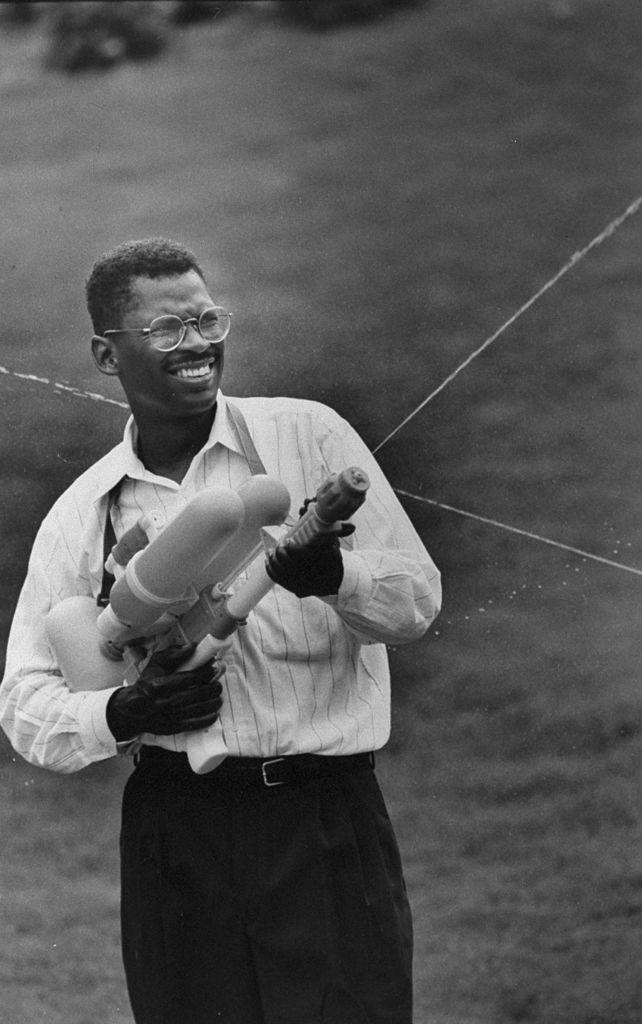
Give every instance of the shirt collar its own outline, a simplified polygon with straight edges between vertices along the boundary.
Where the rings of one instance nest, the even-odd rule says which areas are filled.
[[[208,450],[219,444],[239,454],[243,454],[241,446],[232,425],[228,409],[229,402],[224,394],[219,390],[217,398],[217,407],[215,417],[209,437],[201,452]],[[198,458],[201,453],[196,456]]]
[[[104,498],[123,478],[142,479],[147,478],[147,472],[136,451],[137,445],[137,428],[133,416],[130,416],[125,426],[122,441],[117,445],[101,460],[99,486],[94,498],[94,505]],[[215,416],[208,440],[194,458],[197,460],[203,457],[205,452],[219,444],[239,454],[243,454],[239,441],[231,425],[227,399],[219,389]]]

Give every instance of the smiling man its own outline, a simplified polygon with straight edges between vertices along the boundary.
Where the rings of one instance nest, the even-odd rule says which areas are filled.
[[[138,432],[138,452],[147,469],[180,482],[191,459],[209,437],[224,363],[224,340],[230,328],[230,315],[215,305],[207,290],[200,268],[187,254],[180,256],[166,243],[152,242],[147,245],[150,253],[146,274],[133,276],[128,258],[144,259],[145,247],[135,243],[123,247],[120,255],[96,266],[87,286],[88,306],[97,332],[91,340],[94,356],[101,372],[119,377],[128,400]],[[123,265],[128,268],[117,311],[110,307],[110,292],[119,280]],[[108,321],[120,312],[118,328],[108,327]]]
[[[122,442],[89,469],[60,497],[38,531],[11,632],[0,698],[0,720],[15,749],[32,763],[71,773],[104,758],[136,749],[135,766],[124,793],[121,840],[123,957],[136,1024],[412,1024],[412,925],[397,845],[373,769],[375,752],[387,742],[390,728],[390,682],[385,645],[407,643],[421,636],[440,608],[439,574],[375,461],[347,422],[319,403],[281,398],[228,398],[219,390],[231,315],[217,303],[193,254],[162,238],[125,243],[96,262],[86,287],[93,329],[92,348],[99,371],[119,378],[132,411]],[[238,487],[255,473],[267,473],[286,484],[295,510],[332,474],[355,464],[367,472],[372,485],[365,503],[353,517],[354,534],[345,529],[313,547],[269,556],[267,571],[276,584],[234,635],[222,669],[218,663],[180,672],[185,650],[154,657],[134,685],[71,692],[47,640],[44,624],[48,612],[66,597],[85,594],[105,603],[111,581],[103,566],[109,546],[146,512],[155,511],[169,522],[206,486]],[[210,774],[194,775],[184,754],[142,744],[139,736],[196,730],[220,718],[230,756]]]

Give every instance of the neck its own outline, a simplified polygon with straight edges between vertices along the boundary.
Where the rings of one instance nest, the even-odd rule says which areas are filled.
[[[206,442],[210,433],[216,411],[215,407],[201,416],[184,420],[165,420],[152,423],[140,423],[137,419],[138,438],[137,453],[147,470],[157,475],[166,477],[180,484],[193,458]]]

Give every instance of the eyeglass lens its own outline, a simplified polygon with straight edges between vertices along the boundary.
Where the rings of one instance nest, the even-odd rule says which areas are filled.
[[[149,338],[153,346],[159,351],[169,351],[178,347],[186,334],[187,328],[185,322],[175,315],[165,315],[154,319],[150,325]],[[222,341],[229,332],[231,321],[229,313],[221,307],[210,307],[202,312],[197,322],[192,318],[189,322],[196,325],[199,333],[204,340],[214,343]]]

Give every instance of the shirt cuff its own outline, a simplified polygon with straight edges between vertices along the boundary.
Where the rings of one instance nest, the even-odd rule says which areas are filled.
[[[370,599],[373,589],[373,582],[371,574],[364,564],[363,560],[354,552],[342,551],[344,574],[337,596],[336,606],[338,611],[344,610],[348,611],[356,605],[361,606]]]
[[[107,726],[106,715],[106,705],[111,695],[118,687],[94,691],[84,691],[81,696],[78,712],[79,731],[83,745],[87,751],[97,759],[116,755],[118,750],[115,738]]]

